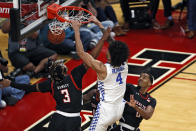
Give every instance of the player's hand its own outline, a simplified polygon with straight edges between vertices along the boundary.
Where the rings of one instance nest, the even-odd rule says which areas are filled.
[[[91,21],[95,23],[95,24],[100,22],[96,17],[92,15],[91,17],[90,15],[89,21]]]
[[[130,101],[128,102],[127,100],[127,104],[132,107],[135,108],[136,104],[134,97],[134,95],[130,95]]]
[[[0,81],[0,88],[4,88],[10,86],[11,81],[7,79],[2,79],[4,80]]]
[[[109,35],[110,37],[110,32],[113,30],[109,27],[105,30],[104,30],[102,38],[104,41],[108,40]]]
[[[75,20],[71,22],[73,30],[78,31],[79,31],[80,27],[82,23],[76,20]]]
[[[97,16],[92,15],[94,16],[90,16],[89,21],[93,22],[94,23],[101,28],[105,28],[104,27],[100,21],[95,17]]]

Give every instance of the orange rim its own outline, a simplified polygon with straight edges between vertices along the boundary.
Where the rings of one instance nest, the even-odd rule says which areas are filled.
[[[57,19],[61,22],[67,22],[71,23],[71,20],[68,20],[58,15],[59,10],[60,11],[64,11],[65,9],[68,10],[79,10],[84,11],[92,16],[94,15],[88,10],[80,7],[72,6],[65,6],[60,8],[56,11],[56,13]],[[86,24],[84,23],[88,23],[91,21],[82,21],[81,23]]]

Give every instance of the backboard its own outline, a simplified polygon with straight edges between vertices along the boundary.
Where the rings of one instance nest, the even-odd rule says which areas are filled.
[[[1,0],[0,5],[0,17],[6,18],[10,18],[11,26],[11,36],[12,40],[16,41],[24,37],[29,34],[29,33],[38,29],[39,29],[42,24],[48,20],[47,15],[47,6],[53,3],[56,3],[60,5],[65,6],[72,5],[81,0]]]

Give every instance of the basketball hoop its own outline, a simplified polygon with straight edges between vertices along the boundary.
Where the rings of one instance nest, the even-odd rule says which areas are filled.
[[[74,6],[64,6],[64,7],[54,3],[53,4],[47,7],[47,11],[48,19],[54,19],[54,21],[53,22],[49,24],[49,28],[52,33],[56,34],[60,34],[64,30],[71,26],[71,22],[76,20],[84,24],[90,22],[89,19],[93,14],[89,11],[83,8]]]

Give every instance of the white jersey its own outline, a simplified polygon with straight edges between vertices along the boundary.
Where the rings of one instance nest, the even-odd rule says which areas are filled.
[[[95,113],[91,122],[91,124],[89,128],[89,131],[106,131],[109,125],[111,125],[117,121],[122,117],[123,112],[125,103],[124,99],[123,99],[126,88],[126,82],[128,71],[128,66],[126,62],[125,64],[115,68],[113,67],[109,64],[105,64],[105,65],[107,69],[107,75],[105,79],[103,80],[99,80],[98,78],[98,88],[100,95],[100,101],[98,105]]]
[[[126,88],[126,82],[128,71],[128,66],[126,62],[125,64],[118,67],[114,67],[107,63],[105,65],[107,69],[107,75],[105,79],[103,80],[99,80],[98,78],[98,88],[100,95],[100,101],[110,103],[119,102],[123,100],[124,95]]]

